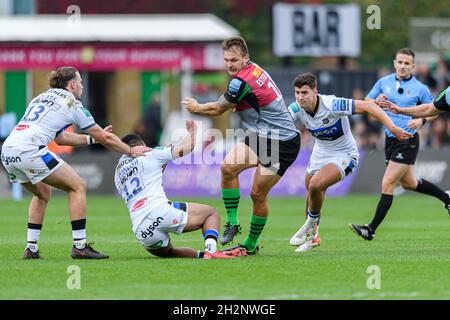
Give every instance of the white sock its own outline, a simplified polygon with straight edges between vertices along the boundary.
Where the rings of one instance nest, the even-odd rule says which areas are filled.
[[[215,239],[211,238],[207,238],[205,241],[205,252],[210,252],[208,253],[214,254],[217,250],[217,241]]]
[[[28,228],[27,231],[27,245],[26,247],[30,249],[33,253],[36,253],[38,250],[38,246],[37,242],[38,242],[41,230],[39,229],[32,229]]]
[[[315,223],[319,223],[320,217],[320,211],[315,215],[312,214],[308,208],[308,216],[307,220],[308,224],[313,225]]]
[[[83,229],[79,230],[72,230],[72,234],[74,241],[74,246],[78,249],[82,249],[85,247],[86,243],[86,229]]]
[[[26,248],[27,248],[34,253],[36,253],[38,250],[38,246],[37,242],[27,242],[27,244]]]
[[[27,241],[30,242],[38,242],[41,230],[39,229],[32,229],[28,228],[27,233]]]

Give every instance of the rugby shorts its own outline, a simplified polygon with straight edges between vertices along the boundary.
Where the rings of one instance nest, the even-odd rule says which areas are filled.
[[[261,165],[269,169],[278,175],[283,176],[286,171],[294,162],[299,154],[301,143],[300,134],[298,134],[292,139],[285,141],[275,140],[258,136],[255,134],[251,134],[246,136],[242,142],[255,152],[258,157],[258,160]]]
[[[404,164],[411,165],[415,164],[419,149],[420,146],[418,133],[415,133],[413,137],[405,141],[401,141],[395,138],[386,137],[385,142],[385,160],[386,166],[390,160],[391,161]]]
[[[142,221],[136,230],[135,235],[138,241],[148,250],[150,250],[167,247],[169,245],[170,241],[169,233],[181,234],[186,226],[188,215],[188,203],[182,202],[170,202],[163,205],[158,210],[154,210],[155,213],[147,215]]]
[[[14,183],[20,183],[31,182],[32,184],[36,184],[44,179],[59,168],[65,163],[59,156],[48,150],[47,146],[41,146],[33,150],[24,151],[15,147],[4,146],[2,149],[1,158],[2,163],[8,173],[10,181]]]
[[[358,153],[342,154],[330,153],[330,155],[328,156],[319,155],[313,152],[306,170],[308,175],[312,176],[319,171],[325,166],[329,164],[335,164],[341,173],[341,179],[343,179],[348,175],[352,173],[358,165],[359,155]]]

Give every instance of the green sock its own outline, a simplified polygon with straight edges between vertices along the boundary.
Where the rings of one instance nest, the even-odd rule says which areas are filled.
[[[263,217],[257,216],[254,214],[252,214],[251,219],[249,235],[247,237],[244,241],[243,244],[249,251],[254,251],[258,243],[258,240],[262,232],[267,221],[267,217]]]
[[[240,198],[240,192],[239,188],[230,188],[228,189],[222,188],[221,191],[222,196],[226,210],[227,214],[227,222],[231,225],[238,225],[239,223],[238,215],[238,211],[237,211]]]

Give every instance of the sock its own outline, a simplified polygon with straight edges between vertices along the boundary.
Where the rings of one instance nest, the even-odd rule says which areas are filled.
[[[267,222],[267,217],[262,217],[258,216],[253,213],[251,217],[250,229],[249,234],[245,240],[244,239],[243,245],[250,251],[254,251],[258,243],[258,240],[263,230],[265,225]]]
[[[213,254],[216,252],[217,248],[217,239],[219,235],[218,231],[217,231],[213,229],[207,229],[203,235],[205,240],[205,252],[208,252]]]
[[[418,179],[418,184],[416,190],[417,192],[433,196],[439,199],[445,204],[446,204],[450,203],[450,198],[448,194],[435,185],[431,183],[424,179]]]
[[[36,253],[38,250],[38,242],[40,234],[42,228],[42,224],[38,224],[28,223],[27,238],[27,246],[25,247],[29,248],[32,252]]]
[[[226,210],[227,214],[227,222],[231,225],[238,225],[239,223],[238,215],[238,211],[237,211],[240,198],[240,192],[239,188],[230,188],[228,189],[222,188],[221,191],[222,196]]]
[[[309,208],[308,209],[308,215],[307,222],[311,225],[315,223],[317,223],[318,224],[320,220],[320,210],[317,212],[311,212]]]
[[[369,226],[374,233],[375,231],[381,223],[385,217],[392,204],[393,200],[393,195],[383,194],[381,194],[381,197],[378,204],[375,215],[372,221],[369,225]]]
[[[76,220],[71,222],[72,228],[72,234],[74,242],[74,246],[78,249],[82,249],[85,247],[86,243],[86,219],[79,219],[81,220]]]
[[[203,252],[199,250],[197,252],[197,258],[202,259],[203,259],[204,255],[204,252]]]

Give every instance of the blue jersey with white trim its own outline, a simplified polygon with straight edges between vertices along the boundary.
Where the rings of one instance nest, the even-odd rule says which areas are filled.
[[[89,111],[83,107],[82,103],[75,98],[71,92],[63,89],[50,89],[32,100],[25,111],[24,115],[5,141],[4,146],[14,147],[18,147],[23,150],[30,150],[35,149],[40,146],[46,146],[68,127],[73,124],[85,130],[97,124]]]
[[[397,79],[395,73],[393,73],[378,80],[367,96],[367,98],[374,99],[374,100],[381,94],[386,95],[388,100],[401,107],[409,107],[433,102],[433,98],[428,88],[413,76],[407,79],[401,80],[401,81]],[[395,114],[389,111],[386,111],[387,115],[391,118],[395,125],[414,135],[416,131],[408,127],[408,122],[413,118],[410,116],[399,114]],[[396,137],[384,127],[385,134],[389,137],[394,138]]]
[[[356,144],[351,132],[348,116],[354,114],[355,110],[355,103],[353,99],[339,98],[333,95],[322,95],[318,94],[318,105],[315,114],[311,115],[299,106],[297,102],[292,103],[288,108],[295,120],[300,120],[303,125],[308,129],[315,140],[313,152],[325,156],[329,156],[333,153],[341,153],[352,154],[358,151]]]

